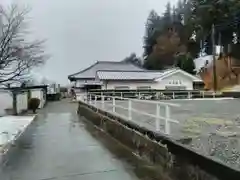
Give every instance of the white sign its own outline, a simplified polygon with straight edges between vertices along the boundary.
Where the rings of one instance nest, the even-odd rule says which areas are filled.
[[[170,80],[168,84],[173,85],[181,85],[182,83],[182,81],[180,80]]]

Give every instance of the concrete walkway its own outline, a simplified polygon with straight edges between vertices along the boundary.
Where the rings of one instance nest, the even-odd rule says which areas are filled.
[[[27,135],[28,142],[24,142],[21,148],[18,149],[17,155],[13,158],[11,158],[6,166],[1,167],[0,178],[2,180],[81,180],[133,180],[138,179],[131,170],[132,168],[126,168],[125,164],[111,153],[97,140],[87,131],[85,126],[81,120],[79,121],[76,112],[77,104],[67,102],[68,101],[55,102],[48,105],[47,108],[41,111],[37,120],[32,125],[32,133]]]

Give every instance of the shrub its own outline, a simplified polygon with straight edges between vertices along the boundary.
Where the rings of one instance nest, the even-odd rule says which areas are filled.
[[[28,103],[28,109],[33,111],[33,113],[36,113],[36,111],[40,104],[40,99],[36,98],[31,98]]]

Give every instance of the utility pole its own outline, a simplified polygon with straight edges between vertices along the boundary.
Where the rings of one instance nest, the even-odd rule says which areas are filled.
[[[215,39],[215,26],[213,23],[212,28],[212,47],[213,63],[213,88],[215,93],[217,90],[217,81],[216,66],[216,50],[215,46],[216,48]]]

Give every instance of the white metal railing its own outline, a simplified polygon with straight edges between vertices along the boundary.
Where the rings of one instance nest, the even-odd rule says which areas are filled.
[[[171,123],[179,123],[179,121],[171,119],[171,111],[170,111],[172,107],[179,107],[179,105],[177,104],[153,101],[143,100],[113,96],[96,95],[91,93],[88,94],[88,95],[87,102],[92,105],[103,110],[110,110],[105,108],[106,106],[107,105],[111,107],[110,112],[116,114],[120,116],[124,116],[124,118],[131,121],[132,120],[137,121],[133,119],[133,113],[135,113],[153,118],[155,121],[155,129],[158,133],[159,132],[161,131],[160,124],[163,119],[164,123],[164,133],[168,135],[170,135],[171,131]],[[155,113],[151,113],[141,110],[133,108],[133,103],[144,103],[153,104],[155,108]],[[127,111],[127,116],[120,114],[116,111],[116,107]],[[127,101],[127,105],[125,106],[116,104],[116,100],[123,100]],[[164,109],[165,113],[162,114],[161,111],[162,107]],[[98,100],[100,100],[100,104],[98,107]]]
[[[126,92],[110,91],[104,91],[106,92],[98,91],[91,91],[92,95],[93,94],[104,96],[113,96],[117,94],[118,96],[123,98],[123,97],[127,96],[128,97],[133,97],[139,99],[159,99],[157,100],[164,99],[185,99],[204,98],[216,98],[216,96],[220,93],[218,93],[211,91],[171,91],[153,92],[149,91],[143,92],[145,91],[137,92],[138,91],[134,92],[135,91],[130,92]]]

